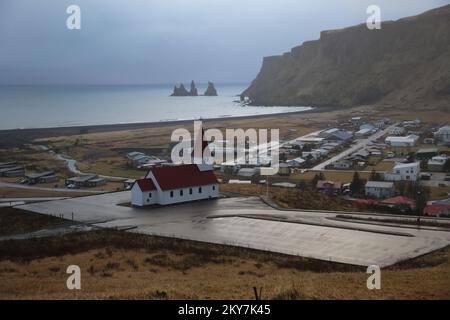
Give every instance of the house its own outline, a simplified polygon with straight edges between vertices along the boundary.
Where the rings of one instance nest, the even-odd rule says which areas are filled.
[[[389,130],[389,134],[391,135],[398,136],[403,135],[405,133],[405,129],[402,127],[394,126],[396,127],[394,127]]]
[[[435,139],[442,143],[446,145],[450,145],[450,126],[447,125],[442,127],[436,132],[434,134]]]
[[[342,187],[342,182],[334,181],[326,181],[320,180],[319,182],[318,180],[316,187],[319,191],[329,194],[337,194],[341,193]]]
[[[52,183],[57,182],[59,181],[59,177],[55,175],[47,175],[42,177],[41,176],[38,180],[38,183]]]
[[[422,148],[424,149],[419,149],[416,153],[416,158],[419,160],[427,160],[432,158],[433,157],[438,155],[438,153],[439,153],[437,148]]]
[[[96,187],[101,186],[106,184],[106,179],[101,177],[98,177],[87,181],[87,186],[90,187]]]
[[[361,150],[352,154],[350,157],[353,160],[365,160],[370,156],[370,152],[369,152],[365,150]]]
[[[275,187],[292,188],[296,188],[297,186],[296,184],[287,182],[278,182],[280,183],[275,183],[271,185]]]
[[[416,205],[416,201],[407,197],[403,196],[396,196],[398,197],[389,198],[379,202],[379,204],[392,208],[403,210],[404,209],[414,210]]]
[[[337,128],[332,128],[334,129],[330,129],[320,132],[319,135],[320,137],[324,138],[324,142],[334,142],[338,141],[342,142],[346,142],[352,139],[353,138],[353,134],[347,131],[342,130]]]
[[[136,180],[132,179],[128,179],[123,182],[123,186],[125,190],[130,190],[134,184]]]
[[[258,170],[255,168],[242,168],[238,171],[238,175],[240,176],[247,177],[253,177],[258,175]]]
[[[325,139],[322,137],[312,135],[310,136],[309,136],[298,138],[292,143],[295,145],[301,146],[308,145],[318,146],[321,145],[324,141]]]
[[[428,160],[427,165],[429,171],[439,172],[444,170],[444,167],[448,159],[448,157],[446,156],[435,156]]]
[[[203,165],[190,164],[188,165],[183,165],[163,167],[157,167],[150,170],[144,179],[137,180],[131,190],[132,198],[131,205],[139,207],[156,204],[161,205],[167,205],[206,199],[219,198],[219,183],[210,165]]]
[[[42,178],[45,178],[47,176],[53,176],[54,178],[54,172],[52,171],[48,171],[46,172],[29,174],[25,175],[25,179],[26,183],[31,184],[44,183],[39,181],[44,181],[45,183],[45,179]],[[53,182],[52,180],[51,182]]]
[[[427,205],[424,209],[423,213],[426,215],[430,216],[443,217],[450,217],[450,204],[446,204],[432,203],[434,204]]]
[[[353,166],[353,161],[352,161],[348,159],[341,159],[331,164],[331,167],[335,169],[343,170],[352,168]]]
[[[288,160],[287,163],[290,167],[294,168],[298,168],[303,166],[306,161],[306,160],[302,159],[304,158],[299,157],[291,160]]]
[[[310,158],[314,160],[316,160],[320,158],[321,156],[320,152],[319,152],[316,150],[312,150],[310,151],[306,151],[302,152],[302,158],[305,159]]]
[[[415,162],[413,163],[397,163],[391,172],[387,172],[383,175],[386,181],[417,181],[420,175],[420,162]]]
[[[416,145],[419,138],[417,135],[413,135],[403,136],[398,136],[400,137],[394,136],[390,136],[385,139],[385,143],[393,147],[412,147]]]
[[[291,170],[290,166],[286,163],[280,163],[279,165],[279,169],[278,174],[282,176],[289,176],[291,174]]]
[[[372,133],[374,129],[364,128],[366,129],[361,129],[355,133],[355,137],[358,138],[362,138]]]
[[[0,177],[3,176],[8,177],[6,176],[10,176],[9,174],[13,172],[16,173],[23,173],[22,175],[13,175],[16,176],[23,176],[24,173],[24,169],[23,166],[5,166],[2,168],[0,168]]]
[[[368,181],[365,186],[365,193],[366,197],[376,198],[380,199],[381,198],[387,198],[391,197],[395,195],[395,191],[394,184],[393,182],[369,181]]]
[[[65,180],[65,184],[67,187],[74,188],[90,187],[94,186],[96,186],[89,183],[90,180],[94,180],[98,179],[98,175],[83,175],[85,176],[80,176],[69,178]]]

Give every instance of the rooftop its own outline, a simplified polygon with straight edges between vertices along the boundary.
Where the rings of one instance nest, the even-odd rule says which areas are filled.
[[[366,183],[366,187],[373,188],[392,188],[394,187],[394,183],[392,182],[374,181],[369,181]]]

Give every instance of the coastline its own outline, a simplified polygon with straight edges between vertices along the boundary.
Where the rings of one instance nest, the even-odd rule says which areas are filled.
[[[168,121],[146,122],[128,123],[108,124],[58,127],[19,129],[12,129],[0,130],[0,147],[11,147],[18,146],[25,143],[30,143],[31,140],[42,138],[58,136],[66,136],[82,134],[120,131],[153,128],[159,128],[186,125],[191,124],[196,120],[200,119],[189,119],[191,120],[178,120]],[[244,116],[220,117],[201,119],[202,123],[212,123],[232,121],[243,120],[249,120],[264,119],[302,115],[335,111],[340,108],[334,107],[313,107],[308,110],[267,114]]]

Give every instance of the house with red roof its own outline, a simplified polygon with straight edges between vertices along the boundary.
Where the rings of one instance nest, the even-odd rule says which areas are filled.
[[[398,209],[404,208],[408,208],[412,210],[414,210],[416,206],[416,201],[413,199],[403,196],[396,196],[398,197],[388,198],[378,203],[392,208],[400,208]]]
[[[424,214],[429,216],[444,217],[450,217],[450,204],[444,204],[434,203],[426,206],[424,210]]]
[[[188,165],[164,166],[152,168],[144,178],[136,181],[131,190],[132,198],[131,202],[133,206],[141,207],[151,205],[167,205],[200,200],[218,198],[219,194],[219,183],[213,171],[212,166],[204,164],[190,164]]]

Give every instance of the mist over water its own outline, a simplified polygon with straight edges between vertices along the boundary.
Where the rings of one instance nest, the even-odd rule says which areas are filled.
[[[170,85],[119,86],[0,86],[0,130],[20,128],[38,128],[91,125],[167,121],[246,116],[290,112],[307,110],[307,107],[256,107],[242,106],[237,102],[239,94],[245,89],[246,85],[233,84],[235,85],[215,85],[220,96],[214,97],[169,97],[174,87]],[[199,93],[203,93],[207,85],[198,85]]]

